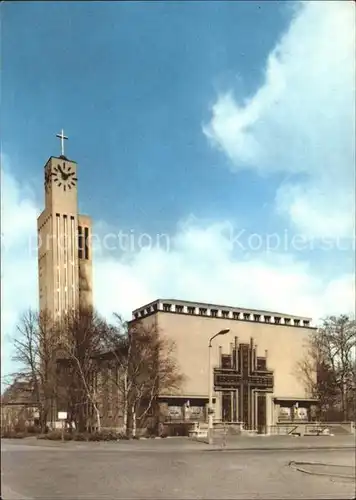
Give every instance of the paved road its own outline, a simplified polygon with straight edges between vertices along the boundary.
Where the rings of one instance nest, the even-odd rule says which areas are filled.
[[[301,498],[322,499],[335,498],[350,499],[354,497],[355,485],[354,479],[340,478],[334,470],[344,470],[350,472],[350,468],[334,466],[355,466],[355,454],[353,449],[268,449],[232,450],[226,451],[210,450],[204,445],[181,440],[168,440],[121,443],[80,443],[50,444],[46,442],[18,442],[2,440],[2,498],[6,500],[35,499],[66,499],[70,498],[91,499],[139,499],[190,499],[203,498],[232,499],[249,498],[258,499]],[[306,473],[298,471],[294,464],[300,462],[319,462],[330,464],[323,471],[329,471],[329,475],[314,475],[312,465]]]

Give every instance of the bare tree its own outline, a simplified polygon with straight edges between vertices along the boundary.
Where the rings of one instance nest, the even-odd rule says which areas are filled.
[[[69,423],[74,423],[79,431],[87,430],[95,420],[97,429],[101,430],[101,414],[103,397],[107,392],[109,382],[116,386],[118,406],[122,406],[124,426],[126,433],[136,435],[137,426],[142,424],[151,411],[156,412],[158,399],[162,393],[173,393],[179,389],[183,378],[179,371],[174,355],[175,345],[157,331],[156,327],[138,322],[127,324],[120,316],[116,315],[116,325],[110,325],[91,309],[80,308],[55,323],[45,314],[37,314],[31,311],[23,316],[18,328],[18,335],[14,342],[15,346],[15,360],[21,363],[21,369],[17,375],[25,379],[33,392],[35,402],[39,409],[41,426],[45,430],[49,415],[53,414],[55,409],[67,410]],[[105,367],[102,361],[105,351],[109,353],[111,381],[105,373]]]
[[[98,354],[103,350],[103,343],[108,327],[105,321],[94,311],[90,308],[86,309],[81,308],[68,315],[61,325],[60,353],[59,366],[61,386],[67,388],[67,404],[72,418],[75,422],[79,432],[88,429],[92,410],[94,411],[97,430],[101,431],[100,404],[100,365]]]
[[[320,401],[321,409],[324,414],[335,413],[335,408],[338,408],[343,419],[355,418],[355,364],[356,355],[355,351],[356,345],[356,324],[354,319],[342,315],[338,317],[331,316],[324,319],[322,325],[310,338],[308,344],[308,354],[301,362],[298,367],[307,388],[312,396],[317,397]]]
[[[155,325],[146,325],[141,322],[136,322],[129,324],[123,321],[120,315],[116,314],[117,326],[108,330],[107,345],[112,353],[112,358],[115,365],[114,378],[118,393],[118,399],[121,403],[123,408],[123,420],[125,432],[136,436],[137,425],[142,423],[150,412],[154,413],[157,409],[158,396],[164,392],[173,393],[179,389],[183,380],[174,356],[175,344],[159,333]]]
[[[17,334],[14,340],[14,352],[13,360],[19,363],[20,367],[15,377],[25,381],[32,392],[33,399],[38,408],[40,419],[41,430],[45,432],[47,423],[53,403],[55,388],[55,365],[56,339],[54,326],[46,312],[37,313],[30,310],[23,314],[17,327]]]
[[[130,360],[132,356],[132,343],[128,331],[128,324],[119,313],[114,313],[114,317],[117,323],[107,329],[105,339],[105,346],[111,360],[110,367],[110,380],[116,388],[117,396],[117,404],[122,406],[123,422],[124,431],[128,435],[128,407],[129,395],[132,386],[132,382],[129,377]]]

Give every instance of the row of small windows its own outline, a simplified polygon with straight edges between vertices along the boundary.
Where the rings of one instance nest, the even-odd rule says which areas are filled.
[[[228,319],[251,321],[275,324],[279,324],[310,327],[310,320],[305,320],[295,319],[269,315],[263,315],[255,313],[233,311],[231,312],[228,310],[210,309],[210,316],[208,313],[208,308],[202,307],[187,306],[185,311],[183,305],[176,305],[173,310],[173,304],[163,303],[162,308],[163,312],[171,312],[213,317],[220,317]],[[158,305],[154,304],[134,313],[134,318],[136,319],[146,316],[155,312],[158,310]]]

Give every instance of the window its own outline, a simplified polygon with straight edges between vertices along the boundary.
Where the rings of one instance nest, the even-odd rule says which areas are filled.
[[[167,312],[170,312],[171,310],[171,304],[163,304],[163,310]]]
[[[199,314],[203,316],[206,316],[207,314],[207,309],[205,308],[199,308]]]
[[[219,310],[212,309],[211,312],[211,316],[213,317],[217,317],[218,311]]]
[[[264,358],[259,358],[258,356],[257,361],[257,369],[258,371],[262,371],[266,370],[266,359]]]
[[[229,316],[229,311],[222,311],[222,317],[224,318],[228,318]]]
[[[183,313],[183,311],[184,309],[182,305],[176,305],[176,312],[179,313]]]
[[[85,259],[88,260],[89,260],[89,228],[87,227],[86,226],[84,230],[85,234],[85,242],[84,240],[85,246]]]
[[[258,314],[254,314],[254,320],[258,322],[260,321],[261,316]]]
[[[291,319],[289,318],[284,318],[284,322],[286,325],[290,325],[291,321]]]
[[[237,312],[233,312],[233,319],[238,320],[239,318],[239,313]]]
[[[271,319],[271,317],[269,316],[265,316],[265,321],[266,323],[270,323]]]
[[[83,259],[83,246],[84,248],[83,241],[84,236],[83,233],[83,228],[84,227],[80,226],[78,228],[78,257],[79,259]]]
[[[134,318],[137,319],[138,319],[139,315],[137,312],[135,313],[134,314]]]
[[[150,314],[151,312],[151,307],[147,307],[146,310],[146,314]]]
[[[244,320],[249,320],[250,318],[250,313],[243,313]]]
[[[223,354],[221,357],[221,368],[226,369],[232,368],[231,367],[231,356],[229,355]]]
[[[300,320],[299,319],[295,319],[294,321],[294,325],[296,326],[300,326]]]
[[[280,317],[276,317],[274,318],[275,324],[280,324],[281,318]]]
[[[189,305],[187,309],[189,314],[195,314],[195,307],[190,306]]]
[[[304,326],[309,327],[310,325],[310,321],[308,320],[304,320],[303,323]]]

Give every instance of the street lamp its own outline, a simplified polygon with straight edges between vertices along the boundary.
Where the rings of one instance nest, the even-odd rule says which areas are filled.
[[[231,329],[225,329],[220,331],[211,337],[209,341],[209,349],[208,368],[209,394],[208,417],[208,440],[209,444],[213,444],[213,413],[214,413],[212,401],[213,389],[212,371],[211,360],[211,356],[212,340],[218,336],[224,335],[228,333]]]

